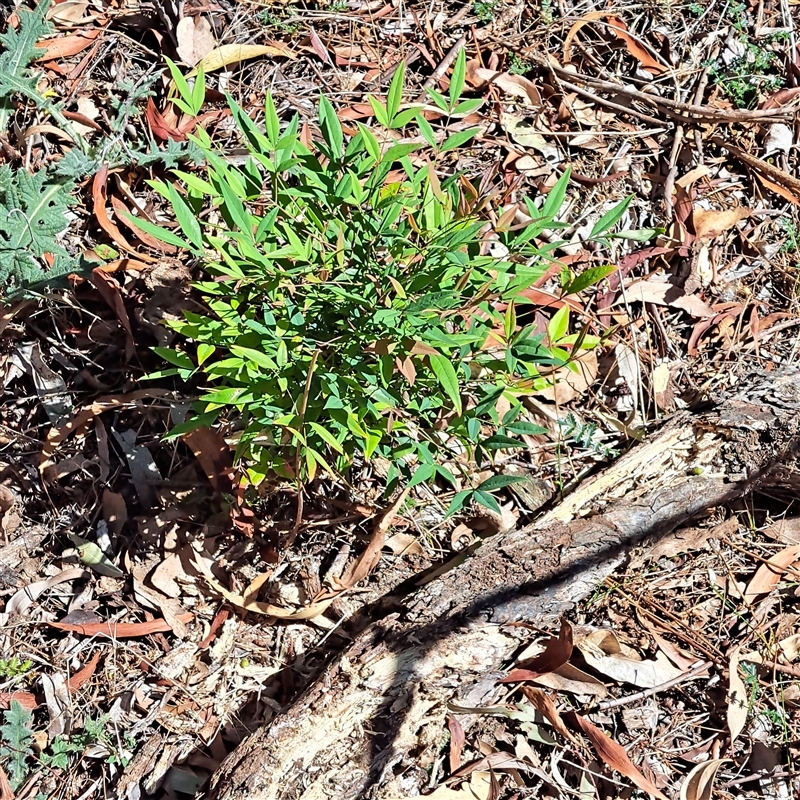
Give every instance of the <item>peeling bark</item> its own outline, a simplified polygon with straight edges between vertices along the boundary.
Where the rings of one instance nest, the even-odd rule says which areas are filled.
[[[672,530],[713,507],[722,505],[774,480],[792,467],[800,436],[800,383],[796,372],[763,376],[747,392],[723,403],[715,412],[697,416],[677,415],[652,441],[642,443],[531,526],[486,540],[475,552],[431,576],[421,576],[416,589],[377,605],[353,642],[287,710],[243,742],[219,768],[208,795],[216,800],[344,800],[367,797],[377,800],[414,796],[426,790],[430,778],[426,769],[438,756],[446,725],[447,702],[473,706],[491,702],[499,671],[522,643],[520,629],[507,624],[525,620],[550,627],[614,571],[634,545]]]

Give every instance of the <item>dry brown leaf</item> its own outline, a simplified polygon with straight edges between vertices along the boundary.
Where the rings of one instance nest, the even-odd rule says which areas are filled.
[[[230,492],[232,487],[233,467],[233,460],[230,448],[220,433],[206,426],[203,426],[183,434],[182,438],[191,449],[212,486],[216,492]]]
[[[129,393],[115,396],[106,396],[99,398],[92,403],[77,410],[71,420],[64,425],[51,428],[47,435],[40,458],[39,468],[41,473],[54,462],[50,460],[59,445],[69,437],[85,432],[92,420],[100,414],[111,409],[134,403],[139,400],[149,398],[164,397],[169,394],[166,390],[158,389],[140,389]]]
[[[466,740],[464,731],[456,716],[452,714],[448,716],[448,728],[450,735],[449,760],[450,772],[452,774],[456,772],[461,766],[461,755]]]
[[[380,559],[380,554],[386,539],[386,534],[403,504],[410,490],[406,487],[395,500],[383,513],[377,522],[372,535],[365,550],[361,555],[350,567],[338,581],[341,588],[348,589],[353,587],[370,573]]]
[[[579,368],[577,373],[568,367],[561,367],[553,373],[554,385],[543,390],[531,392],[532,394],[560,405],[568,403],[585,393],[594,382],[598,374],[599,368],[596,351],[592,350],[581,351],[573,360],[573,364]]]
[[[548,721],[556,732],[577,746],[579,746],[579,742],[566,726],[551,697],[540,689],[527,686],[522,686],[521,690],[525,697],[529,700],[536,710],[544,716]]]
[[[714,779],[719,768],[727,759],[716,759],[696,765],[686,777],[681,787],[680,794],[680,800],[712,800]]]
[[[384,546],[389,548],[395,556],[412,555],[422,555],[424,551],[417,536],[405,533],[397,533],[386,539]]]
[[[756,171],[755,175],[765,188],[795,205],[800,205],[800,197],[790,189],[778,183],[773,181]]]
[[[73,56],[90,46],[102,32],[100,28],[66,36],[59,36],[42,40],[37,43],[36,47],[45,51],[36,57],[36,62],[44,62]]]
[[[620,17],[609,15],[607,21],[610,30],[619,38],[623,41],[628,51],[634,58],[640,62],[642,68],[654,75],[660,75],[668,71],[668,68],[655,59],[643,45],[634,37],[629,32],[625,23]]]
[[[128,519],[127,506],[123,495],[107,489],[103,491],[102,500],[103,518],[108,524],[109,531],[116,536],[120,534],[124,525]]]
[[[213,50],[201,59],[187,77],[193,77],[197,74],[197,70],[201,68],[207,73],[215,71],[232,64],[266,55],[294,59],[298,56],[287,47],[275,44],[258,45],[254,44],[225,44]]]
[[[786,545],[800,544],[800,517],[784,518],[771,524],[764,529],[763,533],[776,541]]]
[[[37,708],[38,704],[35,697],[32,693],[24,691],[12,691],[10,692],[0,691],[0,709],[9,709],[11,702],[17,702],[25,708],[29,710],[33,710]]]
[[[185,16],[178,22],[175,32],[177,40],[177,53],[185,64],[190,67],[194,67],[213,50],[216,43],[210,22],[207,17],[200,15],[195,16]]]
[[[511,673],[499,682],[504,683],[512,683],[527,680],[533,680],[544,674],[554,672],[569,661],[573,651],[573,645],[572,628],[566,620],[562,619],[558,637],[550,637],[546,642],[544,651],[538,655],[520,662]]]
[[[511,74],[507,72],[501,72],[481,67],[475,67],[469,73],[470,82],[477,86],[488,84],[495,85],[507,94],[522,98],[526,101],[525,105],[536,108],[542,106],[542,99],[538,89],[532,81],[520,75]]]
[[[710,240],[734,227],[737,223],[751,214],[751,209],[742,206],[733,208],[721,210],[694,208],[692,212],[691,219],[696,237],[700,240]]]
[[[638,787],[659,800],[667,800],[666,796],[647,778],[639,771],[630,759],[624,747],[609,737],[599,728],[577,713],[570,711],[564,715],[564,721],[574,729],[586,735],[597,755],[605,765],[627,777]]]
[[[767,594],[779,583],[789,566],[800,558],[800,543],[785,548],[774,555],[765,563],[761,564],[745,590],[744,598],[751,601],[756,597],[763,594]]]
[[[613,305],[619,305],[625,301],[634,302],[652,303],[658,305],[675,307],[701,319],[714,317],[717,313],[707,304],[695,295],[685,295],[682,289],[666,281],[650,280],[638,280],[626,287],[624,296],[621,295]]]
[[[555,672],[543,674],[536,678],[533,682],[540,686],[552,689],[558,692],[569,692],[576,695],[600,698],[606,697],[608,693],[604,684],[595,677],[569,663],[558,668]]]
[[[0,765],[0,800],[15,800],[15,794],[11,787],[5,770]]]
[[[80,624],[52,622],[46,622],[48,626],[58,629],[87,636],[105,636],[113,639],[137,637],[159,632],[167,632],[171,630],[169,625],[163,618],[150,621],[135,623],[107,622]],[[189,612],[180,617],[180,621],[185,624],[191,622],[194,615]]]
[[[426,796],[430,800],[490,800],[490,792],[493,778],[489,772],[476,771],[471,774],[469,783],[462,784],[457,788],[453,788],[447,785],[442,785]],[[386,800],[408,800],[407,795],[388,798]]]
[[[665,683],[683,674],[682,670],[672,666],[664,655],[659,653],[654,660],[643,660],[629,648],[623,648],[613,631],[602,629],[593,631],[576,642],[576,646],[589,666],[597,672],[618,682],[623,681],[639,688],[652,688]]]
[[[94,269],[90,276],[90,281],[95,287],[102,298],[114,312],[125,333],[125,359],[130,362],[136,351],[131,324],[122,296],[120,284],[105,271]]]
[[[297,610],[292,610],[279,606],[250,599],[254,585],[258,583],[258,578],[248,588],[248,594],[244,595],[229,591],[216,580],[207,563],[208,556],[196,555],[192,563],[201,573],[210,586],[235,607],[248,611],[285,620],[300,620],[311,619],[324,613],[333,601],[337,595],[330,596]],[[271,573],[258,577],[265,579],[269,577]]]
[[[89,662],[79,671],[71,676],[67,681],[67,687],[70,692],[78,691],[82,685],[88,681],[93,675],[99,662],[101,652],[97,651]]]
[[[130,245],[114,223],[109,219],[106,209],[106,188],[108,173],[108,168],[104,165],[98,171],[94,177],[92,185],[93,209],[98,223],[104,232],[108,234],[114,243],[121,248],[135,255],[140,259],[147,262],[154,263],[158,260],[148,255],[139,253]]]

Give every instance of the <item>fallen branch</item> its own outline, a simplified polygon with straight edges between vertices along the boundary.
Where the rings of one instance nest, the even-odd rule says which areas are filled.
[[[552,625],[613,572],[633,546],[769,483],[774,467],[791,464],[800,439],[800,384],[797,371],[779,376],[764,374],[746,392],[723,403],[716,412],[699,416],[679,415],[654,439],[636,448],[532,526],[487,540],[475,554],[429,580],[422,576],[405,596],[396,594],[372,609],[353,642],[293,705],[246,741],[224,762],[212,783],[210,796],[216,800],[273,800],[303,797],[347,799],[368,796],[377,799],[417,795],[429,785],[425,765],[432,762],[446,728],[447,704],[452,701],[473,707],[493,702],[499,671],[523,642],[524,628],[508,624],[528,620],[540,626]]]

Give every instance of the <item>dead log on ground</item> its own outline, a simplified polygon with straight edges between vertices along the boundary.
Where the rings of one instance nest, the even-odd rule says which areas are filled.
[[[664,534],[715,506],[723,505],[757,488],[779,483],[793,464],[800,437],[800,372],[764,375],[746,393],[725,401],[716,411],[701,415],[678,414],[661,432],[582,487],[534,525],[487,540],[472,556],[430,579],[400,600],[392,613],[380,613],[292,706],[242,743],[220,767],[209,793],[216,800],[304,800],[411,797],[426,791],[429,779],[426,769],[440,754],[448,701],[474,707],[491,701],[499,671],[521,644],[524,631],[507,623],[525,620],[550,627],[616,569],[631,548],[648,537]]]

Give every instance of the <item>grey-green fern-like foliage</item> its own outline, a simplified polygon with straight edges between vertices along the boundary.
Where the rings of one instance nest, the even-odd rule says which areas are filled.
[[[32,716],[31,712],[25,709],[17,700],[11,702],[9,710],[4,712],[4,725],[0,726],[0,762],[8,774],[11,787],[14,792],[23,783],[27,775],[28,767],[28,761],[32,755],[31,745],[33,738],[33,734],[31,726]]]
[[[20,24],[17,31],[9,26],[5,33],[0,34],[0,44],[3,50],[0,54],[0,133],[5,133],[11,115],[14,109],[13,96],[19,93],[29,98],[39,96],[37,90],[37,75],[30,70],[30,66],[41,52],[36,46],[36,42],[51,33],[51,27],[45,16],[50,2],[43,2],[33,11],[23,9],[19,15]]]
[[[72,186],[71,182],[53,180],[44,169],[32,174],[3,165],[0,169],[0,284],[8,291],[66,274],[75,267],[75,261],[57,241],[67,226],[66,217],[71,200],[70,193]],[[53,265],[48,268],[44,259],[46,254],[54,257]]]

